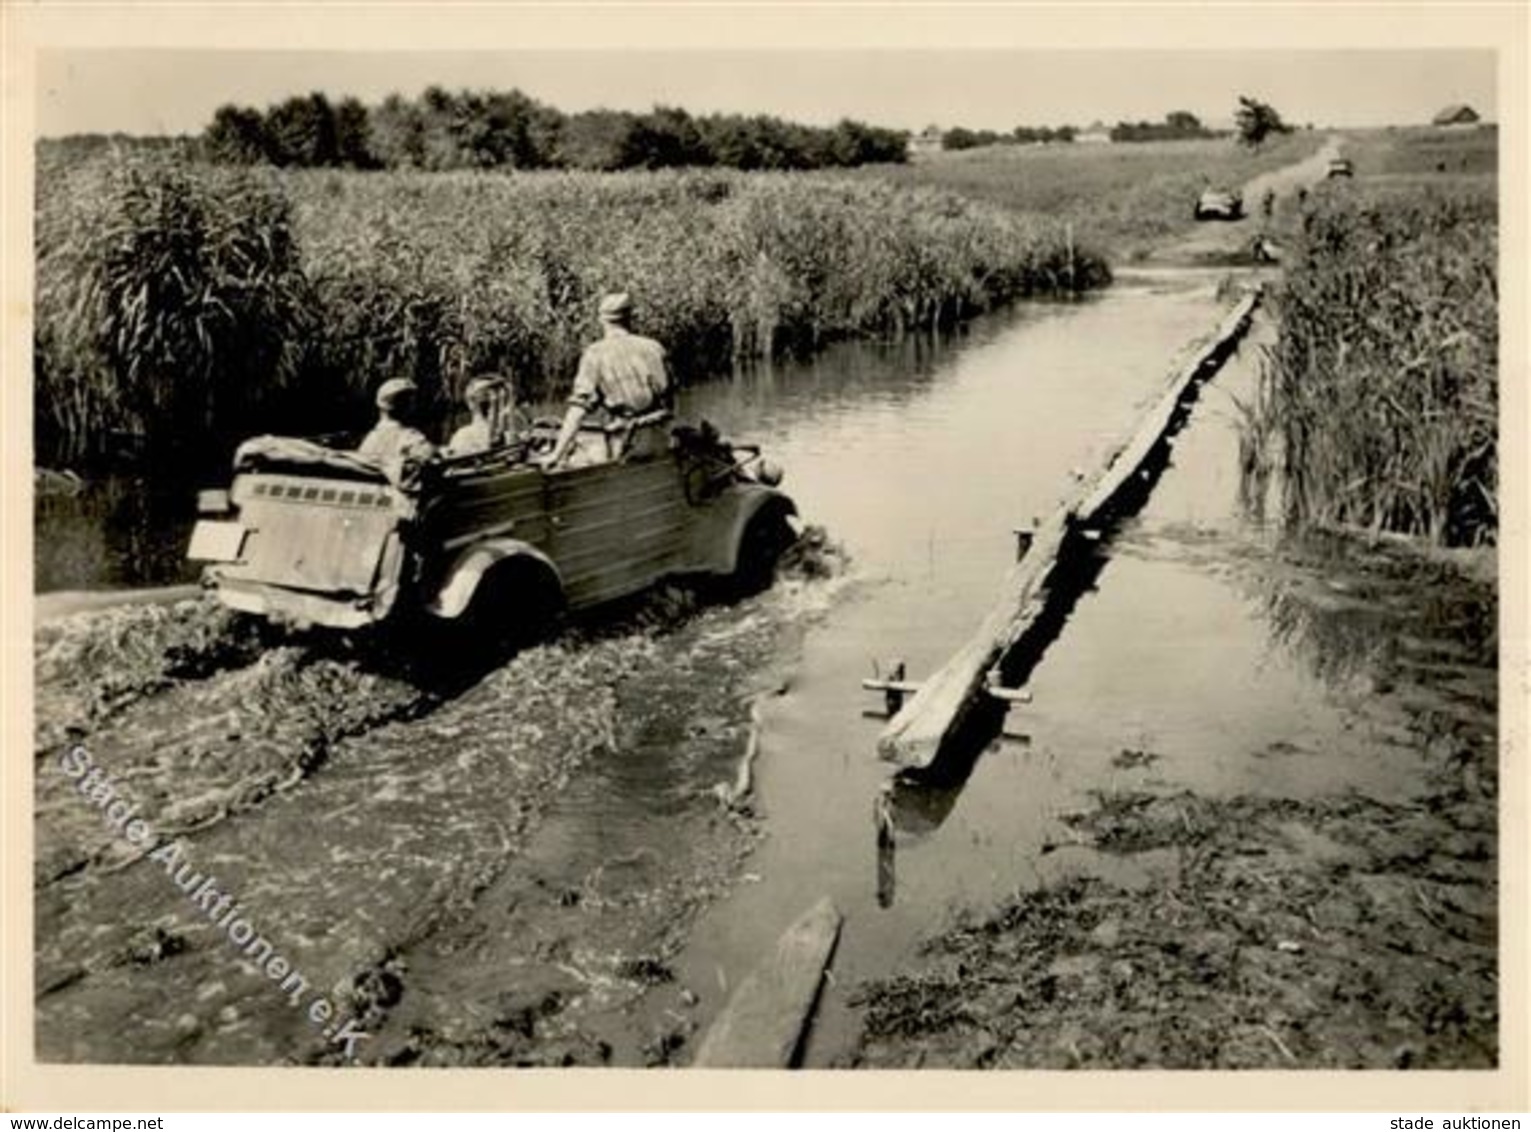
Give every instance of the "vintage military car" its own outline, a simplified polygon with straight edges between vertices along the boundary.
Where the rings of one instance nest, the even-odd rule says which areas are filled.
[[[649,430],[659,439],[602,463],[547,471],[530,456],[550,443],[555,423],[543,422],[525,438],[483,455],[429,461],[404,485],[349,452],[282,438],[258,438],[240,446],[229,490],[206,493],[187,557],[207,563],[202,578],[225,606],[287,622],[347,629],[400,620],[458,626],[478,639],[516,632],[560,609],[579,610],[636,593],[667,577],[687,575],[724,579],[739,589],[768,584],[777,559],[793,538],[794,503],[776,487],[781,475],[754,447],[728,443],[709,427]]]
[[[1238,189],[1226,188],[1208,188],[1200,194],[1196,202],[1193,213],[1195,220],[1217,219],[1235,221],[1241,219],[1244,214],[1242,193]]]

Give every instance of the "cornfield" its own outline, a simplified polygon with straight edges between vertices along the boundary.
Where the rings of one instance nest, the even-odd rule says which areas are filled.
[[[1257,405],[1245,425],[1246,448],[1264,448],[1260,435],[1270,435],[1287,525],[1343,525],[1412,535],[1445,547],[1494,543],[1497,531],[1497,223],[1492,185],[1436,190],[1412,186],[1355,192],[1344,186],[1320,193],[1304,219],[1295,260],[1276,296],[1281,334],[1265,359]],[[1258,460],[1245,460],[1246,475],[1263,473]]]
[[[375,385],[389,376],[410,375],[439,420],[476,371],[513,373],[524,398],[552,396],[568,387],[582,346],[597,335],[596,300],[607,289],[633,293],[640,330],[663,341],[682,380],[725,369],[737,360],[810,349],[849,335],[886,335],[944,326],[1023,296],[1087,290],[1110,282],[1106,261],[1049,220],[1015,215],[941,191],[799,175],[719,172],[476,174],[231,171],[153,155],[128,161],[107,157],[52,174],[39,191],[36,417],[40,455],[71,462],[100,456],[113,429],[138,434],[156,451],[171,439],[196,437],[225,449],[229,437],[261,428],[312,433],[365,425]]]

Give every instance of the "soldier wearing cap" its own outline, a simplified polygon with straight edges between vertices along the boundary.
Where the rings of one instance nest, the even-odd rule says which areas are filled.
[[[358,455],[380,466],[392,479],[398,479],[406,462],[427,460],[434,454],[434,446],[414,425],[417,386],[405,377],[386,380],[379,388],[375,398],[379,413],[378,422],[362,441],[357,450]]]
[[[664,348],[655,340],[631,332],[632,304],[629,294],[621,292],[606,295],[600,302],[599,311],[604,336],[583,351],[569,400],[569,407],[547,464],[550,468],[562,462],[573,448],[581,424],[589,413],[602,410],[608,418],[637,426],[667,419],[671,404],[672,392]]]
[[[471,413],[471,421],[454,432],[445,449],[446,456],[460,456],[487,452],[503,442],[515,423],[514,390],[508,379],[496,374],[487,374],[474,377],[465,388],[464,399]]]

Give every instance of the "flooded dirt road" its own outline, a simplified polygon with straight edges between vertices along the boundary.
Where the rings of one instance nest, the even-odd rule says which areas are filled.
[[[789,922],[822,895],[833,896],[847,923],[806,1061],[817,1066],[904,1057],[861,1032],[884,1016],[874,986],[915,962],[921,940],[1040,881],[1083,852],[1071,815],[1094,797],[1172,768],[1209,793],[1239,794],[1260,774],[1315,796],[1348,787],[1408,792],[1384,740],[1330,710],[1337,677],[1273,629],[1278,616],[1229,564],[1267,553],[1227,520],[1235,466],[1222,446],[1191,481],[1164,480],[1169,519],[1124,539],[1124,582],[1106,570],[1032,683],[1037,693],[960,788],[902,796],[895,885],[879,899],[870,806],[889,769],[874,758],[876,700],[858,690],[874,661],[901,656],[915,676],[932,671],[980,619],[1015,551],[1012,529],[1048,512],[1134,423],[1188,344],[1218,321],[1215,274],[1129,274],[1107,293],[1074,305],[1031,305],[979,321],[954,341],[839,346],[809,364],[772,367],[689,391],[683,411],[760,444],[789,471],[785,487],[844,554],[818,547],[767,593],[734,606],[705,606],[675,588],[563,636],[466,685],[431,678],[431,666],[351,645],[258,631],[195,602],[83,612],[39,629],[37,752],[37,1053],[42,1060],[187,1063],[688,1065],[700,1033]],[[183,847],[175,863],[134,854],[61,764],[76,743],[165,842]],[[213,879],[307,987],[300,1004],[197,903]],[[1112,863],[1113,884],[1149,875],[1152,857]],[[317,996],[334,1006],[322,1023],[309,1013]],[[1229,414],[1214,385],[1203,411]],[[735,793],[750,749],[749,791]],[[344,1019],[367,1036],[342,1042]]]

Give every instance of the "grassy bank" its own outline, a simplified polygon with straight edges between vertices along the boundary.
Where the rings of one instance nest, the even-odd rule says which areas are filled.
[[[1296,236],[1293,261],[1275,296],[1281,334],[1267,361],[1259,397],[1249,414],[1245,436],[1246,477],[1257,480],[1278,469],[1284,520],[1290,525],[1342,525],[1411,535],[1437,546],[1473,546],[1497,541],[1497,217],[1492,180],[1449,177],[1443,185],[1406,177],[1326,184],[1315,196]]]
[[[909,187],[940,188],[1019,212],[1046,215],[1070,224],[1081,238],[1107,249],[1115,260],[1128,260],[1147,251],[1154,243],[1191,225],[1192,206],[1199,192],[1209,185],[1238,185],[1259,174],[1293,164],[1317,151],[1326,136],[1318,132],[1302,132],[1272,140],[1254,152],[1227,138],[1159,143],[1033,147],[1000,146],[941,155],[906,166],[880,166],[858,171],[857,176]]]
[[[1085,290],[1110,280],[1103,257],[1067,240],[1062,226],[932,189],[788,174],[671,173],[506,175],[231,171],[153,156],[49,166],[39,187],[36,420],[40,453],[48,460],[80,461],[104,455],[113,431],[146,437],[150,452],[196,439],[219,447],[257,427],[314,432],[356,426],[369,415],[370,389],[387,376],[412,375],[439,416],[475,371],[512,371],[530,396],[556,392],[570,379],[581,345],[595,335],[594,302],[603,290],[625,288],[636,297],[642,329],[665,341],[683,378],[727,367],[736,358],[811,349],[835,337],[937,328],[1023,296]]]

